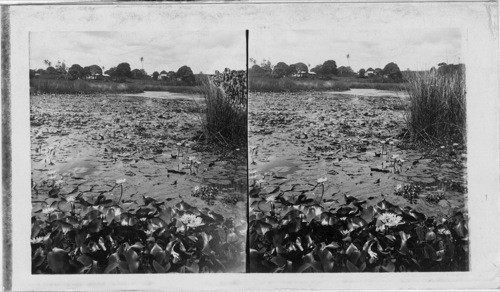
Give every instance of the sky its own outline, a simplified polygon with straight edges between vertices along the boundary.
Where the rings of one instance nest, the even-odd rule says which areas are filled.
[[[140,58],[144,57],[143,66],[147,73],[151,74],[155,71],[177,71],[181,66],[186,65],[190,67],[194,73],[212,73],[216,70],[222,71],[226,67],[236,70],[244,70],[246,66],[246,39],[244,30],[234,31],[198,31],[175,30],[166,32],[64,32],[30,32],[30,69],[47,68],[44,62],[45,58],[55,64],[59,61],[64,61],[69,68],[72,64],[78,64],[82,66],[98,65],[106,70],[123,62],[129,63],[132,69],[142,69]]]
[[[249,57],[257,60],[257,64],[261,63],[263,59],[270,60],[273,65],[279,62],[284,62],[288,64],[303,62],[311,68],[328,60],[335,60],[338,67],[350,65],[355,72],[362,68],[382,68],[390,62],[395,62],[401,70],[427,70],[441,62],[460,63],[462,37],[460,30],[449,28],[438,28],[422,30],[400,30],[396,28],[386,31],[367,28],[356,31],[341,27],[336,29],[274,31],[270,29],[255,31],[250,31],[249,52]]]

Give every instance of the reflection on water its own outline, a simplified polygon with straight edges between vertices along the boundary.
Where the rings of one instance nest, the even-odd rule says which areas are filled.
[[[169,92],[165,91],[146,91],[142,93],[124,94],[122,94],[122,96],[135,97],[156,98],[161,99],[175,100],[173,99],[195,100],[194,101],[200,102],[204,101],[204,97],[200,95],[196,94],[176,93]]]
[[[86,159],[78,158],[68,163],[59,165],[54,169],[56,173],[58,173],[62,175],[66,174],[70,174],[71,177],[84,177],[93,174],[97,169],[97,165],[93,163],[91,159]]]
[[[262,174],[268,172],[273,172],[279,175],[286,176],[286,175],[295,173],[299,168],[299,164],[295,163],[296,158],[292,157],[280,157],[278,158],[273,158],[268,162],[258,165],[256,171]]]
[[[337,92],[328,92],[333,94],[352,95],[357,96],[378,97],[387,96],[394,97],[401,97],[405,98],[409,96],[408,95],[407,92],[403,91],[378,90],[376,89],[361,89],[353,88],[347,91]]]

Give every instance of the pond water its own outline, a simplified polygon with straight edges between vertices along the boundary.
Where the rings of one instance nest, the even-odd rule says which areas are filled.
[[[405,98],[409,96],[408,95],[405,91],[392,91],[388,90],[368,89],[363,89],[353,88],[347,91],[337,92],[328,92],[334,94],[352,95],[356,96],[377,97],[388,96],[393,97],[401,97]]]
[[[322,206],[328,208],[337,208],[343,201],[343,194],[367,201],[367,205],[375,205],[384,199],[398,206],[410,206],[417,211],[427,215],[446,214],[452,208],[465,210],[464,175],[466,159],[454,157],[448,153],[465,154],[465,149],[460,146],[434,149],[430,152],[424,149],[406,147],[406,142],[400,137],[404,126],[404,116],[398,100],[394,98],[399,92],[384,91],[369,89],[353,89],[346,98],[332,98],[331,92],[265,94],[253,93],[249,98],[249,142],[256,150],[251,152],[250,159],[249,172],[253,174],[249,182],[262,188],[261,194],[278,192],[292,201],[302,193],[309,198],[318,199],[322,190],[316,187],[318,179],[326,179]],[[423,189],[416,204],[412,203],[403,197],[395,194],[395,188],[401,184],[419,184]],[[432,203],[427,201],[426,196],[445,196],[438,202]],[[334,92],[341,95],[347,92]]]
[[[144,91],[143,93],[123,94],[121,96],[136,97],[152,98],[163,99],[172,100],[176,99],[193,100],[197,102],[201,102],[205,101],[203,96],[198,94],[176,93],[165,91]]]
[[[246,159],[241,155],[233,157],[223,157],[206,149],[196,147],[199,133],[201,129],[199,107],[193,100],[193,95],[174,94],[179,98],[151,98],[143,100],[134,98],[134,95],[120,96],[37,96],[31,98],[31,122],[32,178],[37,190],[34,195],[33,200],[44,200],[57,183],[61,196],[84,194],[82,196],[91,198],[103,193],[116,199],[119,194],[119,189],[115,187],[117,180],[125,180],[123,187],[123,204],[132,208],[142,203],[142,195],[161,200],[167,199],[172,204],[183,201],[200,208],[207,207],[225,217],[243,218],[246,210],[243,198],[246,191]],[[206,184],[220,190],[215,200],[208,202],[192,195],[193,187]],[[154,92],[158,97],[162,93]],[[190,161],[197,161],[196,166]]]
[[[295,173],[299,168],[299,164],[295,162],[296,158],[294,157],[280,157],[278,158],[276,157],[268,160],[268,162],[258,163],[256,170],[259,173],[273,172],[277,175],[285,176],[289,174]]]

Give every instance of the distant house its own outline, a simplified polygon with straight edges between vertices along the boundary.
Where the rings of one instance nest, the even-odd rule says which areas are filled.
[[[365,72],[365,76],[368,77],[373,77],[375,75],[375,71],[373,70],[368,70]]]
[[[301,77],[306,77],[308,73],[306,73],[308,72],[304,70],[300,70],[296,73],[292,75],[294,75],[294,77],[298,77],[303,78]]]

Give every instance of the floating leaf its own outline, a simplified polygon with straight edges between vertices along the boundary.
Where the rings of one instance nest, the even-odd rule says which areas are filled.
[[[85,255],[81,255],[77,258],[78,262],[79,262],[83,264],[83,265],[87,267],[88,266],[92,265],[93,264],[93,260],[89,257]]]
[[[153,267],[157,273],[166,273],[167,271],[167,269],[166,269],[159,264],[156,260],[153,260]]]
[[[128,247],[128,243],[123,253],[127,262],[128,268],[131,273],[135,273],[138,271],[139,263],[139,258],[137,254],[132,248]]]
[[[355,245],[351,243],[348,248],[347,247],[346,253],[348,256],[349,260],[354,263],[358,263],[357,262],[361,254],[359,250]]]
[[[115,218],[115,212],[114,208],[108,208],[107,212],[106,213],[106,220],[108,223],[108,225],[112,223],[112,222]]]
[[[89,233],[96,233],[100,231],[102,227],[102,223],[101,219],[95,219],[88,225]]]
[[[463,221],[460,221],[456,223],[454,227],[453,227],[458,236],[462,238],[466,237],[467,231],[465,227],[465,225]]]
[[[191,266],[186,266],[186,268],[189,272],[194,273],[199,273],[199,265],[195,262],[190,265]]]
[[[70,266],[69,259],[70,259],[68,254],[65,250],[58,248],[53,248],[51,252],[48,253],[47,260],[49,267],[52,271],[52,272],[57,274],[61,273],[65,273],[69,271]]]
[[[347,260],[346,263],[347,269],[348,267],[349,272],[360,272],[359,268],[355,265],[349,260]]]
[[[264,200],[263,201],[259,201],[256,209],[259,211],[264,212],[270,212],[272,209],[271,203]]]
[[[65,212],[70,212],[72,210],[72,206],[71,203],[64,200],[62,200],[58,202],[58,206],[57,207],[60,211]]]
[[[161,211],[159,215],[159,216],[166,224],[170,223],[173,215],[173,209],[171,207],[167,207],[166,209]]]
[[[394,262],[393,264],[390,260],[386,265],[380,266],[381,269],[386,272],[395,272],[395,267]]]
[[[110,263],[106,268],[104,271],[105,274],[109,274],[110,273],[114,270],[119,267],[119,262],[117,261]]]
[[[326,272],[332,272],[333,270],[334,265],[333,256],[331,252],[323,246],[321,249],[320,254],[320,259],[323,267],[323,271]]]

